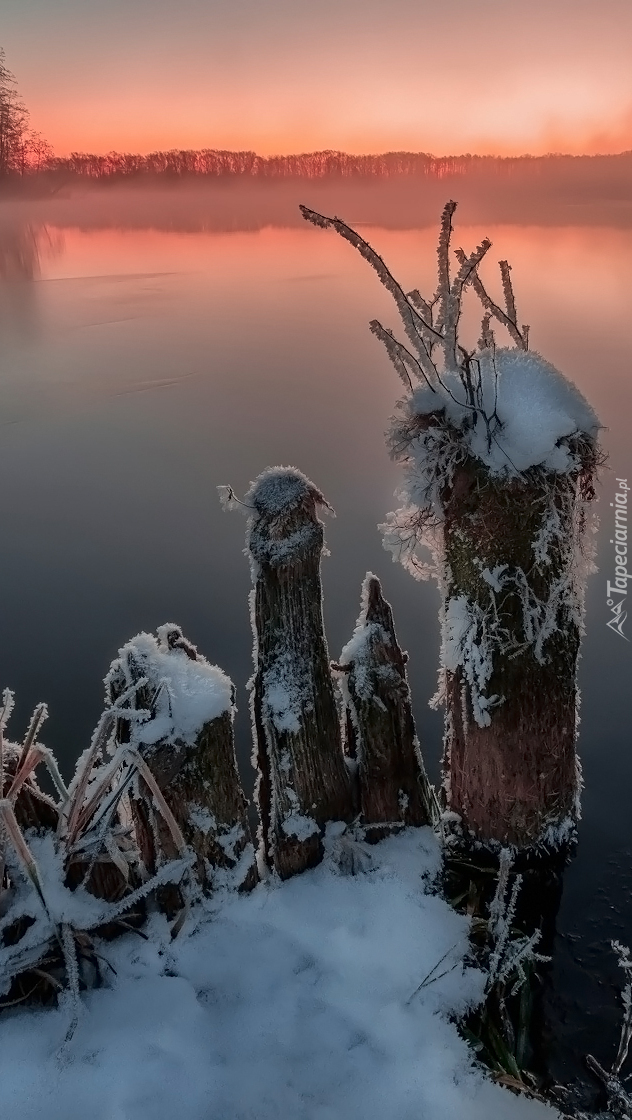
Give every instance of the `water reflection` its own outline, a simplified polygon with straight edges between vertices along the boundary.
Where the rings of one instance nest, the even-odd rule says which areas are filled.
[[[22,220],[9,209],[3,213],[0,208],[0,280],[5,281],[33,280],[40,275],[41,258],[59,256],[63,251],[63,236],[60,230],[43,225],[39,221]]]
[[[36,299],[32,282],[39,277],[42,259],[58,257],[63,251],[63,232],[34,220],[23,219],[10,208],[0,209],[0,330],[1,334],[18,332],[24,337],[30,337],[37,329]]]
[[[333,657],[349,638],[358,612],[360,582],[367,568],[379,575],[393,607],[402,645],[409,650],[411,681],[422,745],[435,776],[441,747],[441,719],[426,706],[436,687],[438,597],[431,585],[415,585],[382,551],[376,525],[392,507],[398,473],[386,457],[382,435],[400,388],[388,362],[366,327],[370,317],[396,327],[391,299],[348,244],[301,221],[298,200],[353,221],[372,218],[376,226],[363,231],[407,288],[434,289],[436,217],[447,195],[400,195],[400,210],[382,184],[340,194],[343,188],[309,183],[253,193],[138,191],[0,205],[0,454],[2,549],[0,556],[0,682],[18,690],[18,726],[41,698],[51,703],[49,740],[67,764],[84,748],[101,706],[101,678],[120,644],[138,630],[175,619],[206,655],[222,664],[239,686],[238,745],[247,785],[249,736],[245,682],[250,672],[249,581],[240,519],[224,517],[215,498],[215,485],[229,482],[241,493],[266,464],[294,463],[316,481],[339,514],[326,528],[332,556],[324,564],[326,622]],[[578,209],[566,208],[563,222],[525,207],[513,225],[492,225],[471,197],[457,211],[459,242],[468,250],[489,233],[495,245],[484,277],[498,294],[495,258],[511,260],[521,322],[531,322],[533,345],[575,380],[601,414],[614,474],[630,477],[628,424],[632,399],[628,334],[632,226],[603,208],[594,224],[579,224]],[[589,586],[587,635],[581,666],[583,696],[580,746],[586,784],[580,850],[566,877],[560,920],[562,950],[555,959],[556,987],[566,1000],[593,1009],[600,990],[590,971],[610,966],[609,937],[632,942],[632,921],[628,791],[632,781],[627,710],[630,646],[605,628],[605,567]],[[609,992],[603,1015],[570,1017],[559,1060],[588,1049],[606,1063],[616,1038],[617,1012]],[[599,555],[609,563],[611,476],[604,474]],[[479,336],[479,312],[473,303],[464,325],[473,342]]]

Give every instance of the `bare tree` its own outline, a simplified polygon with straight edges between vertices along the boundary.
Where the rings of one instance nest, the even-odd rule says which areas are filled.
[[[18,93],[16,79],[6,64],[4,50],[0,47],[0,180],[11,175],[25,175],[31,172],[39,172],[50,162],[53,153],[50,145],[41,134],[29,127],[29,113]]]
[[[28,112],[17,92],[15,78],[6,65],[4,49],[0,48],[0,179],[13,171],[20,162],[20,151],[28,126]]]

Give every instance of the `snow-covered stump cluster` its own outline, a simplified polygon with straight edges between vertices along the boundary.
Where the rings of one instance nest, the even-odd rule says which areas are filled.
[[[433,824],[436,816],[434,792],[427,778],[416,733],[406,672],[407,655],[402,652],[397,640],[391,607],[383,596],[380,580],[368,572],[362,587],[361,610],[352,639],[342,650],[339,664],[333,666],[339,677],[345,708],[345,751],[350,761],[355,785],[355,804],[367,839],[376,839],[402,827]]]
[[[400,508],[387,518],[384,543],[417,579],[434,575],[440,587],[443,637],[438,701],[445,703],[444,784],[447,806],[459,820],[462,837],[494,848],[508,844],[524,852],[557,848],[573,837],[581,775],[575,749],[578,698],[576,672],[583,618],[584,579],[591,566],[591,548],[586,546],[587,503],[594,497],[593,481],[599,461],[597,417],[576,388],[529,346],[529,327],[519,326],[508,262],[500,262],[505,311],[492,300],[478,274],[479,265],[492,244],[486,239],[469,255],[456,249],[457,271],[450,270],[450,243],[455,202],[444,207],[438,250],[438,287],[428,301],[416,290],[406,293],[371,246],[344,222],[301,207],[304,217],[318,227],[333,229],[361,252],[395,300],[407,337],[407,346],[374,319],[370,329],[381,340],[407,391],[390,431],[391,454],[406,472]],[[467,350],[458,335],[464,293],[471,287],[485,309],[477,350]],[[498,348],[490,325],[493,318],[507,329],[515,348]]]
[[[323,623],[320,563],[325,533],[316,511],[328,506],[321,492],[299,471],[293,468],[273,468],[259,475],[243,501],[249,513],[247,540],[254,582],[251,603],[254,640],[255,673],[251,683],[251,700],[255,740],[255,762],[259,773],[256,793],[260,816],[262,852],[265,863],[285,879],[319,862],[323,854],[322,839],[327,821],[350,821],[353,814],[350,779],[343,755],[340,725]]]
[[[252,889],[257,880],[256,862],[247,819],[247,803],[241,787],[234,746],[234,688],[228,677],[204,659],[174,624],[160,627],[156,636],[141,634],[121,649],[105,680],[110,704],[124,698],[117,721],[116,743],[129,744],[145,764],[135,779],[130,802],[136,837],[145,874],[154,875],[159,867],[189,851],[193,857],[192,873],[199,889],[208,893],[214,886],[229,885],[240,890]],[[174,912],[184,904],[180,888],[169,886],[160,888],[160,902],[165,910]]]

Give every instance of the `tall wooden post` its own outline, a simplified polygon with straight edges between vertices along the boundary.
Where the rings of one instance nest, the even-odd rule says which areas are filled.
[[[555,475],[543,468],[533,468],[526,477],[507,480],[493,476],[471,456],[461,464],[443,495],[445,567],[443,613],[446,718],[444,776],[448,807],[461,816],[464,827],[480,841],[498,841],[522,849],[538,845],[556,847],[572,838],[581,778],[576,753],[578,691],[576,673],[581,631],[581,578],[576,569],[580,553],[582,466],[572,473]],[[587,443],[583,453],[594,457],[594,449]]]
[[[272,468],[258,477],[244,500],[251,509],[247,537],[255,587],[252,597],[255,668],[251,697],[256,762],[259,770],[257,797],[260,811],[262,848],[265,861],[284,879],[318,862],[322,857],[321,837],[327,821],[351,819],[352,811],[350,782],[342,751],[341,735],[323,623],[320,563],[324,539],[323,526],[317,515],[318,508],[327,505],[323,495],[301,472],[292,468]]]
[[[435,797],[426,774],[416,733],[406,672],[407,655],[403,653],[397,641],[391,607],[383,596],[380,580],[368,572],[362,587],[361,611],[353,637],[343,650],[337,667],[347,713],[347,751],[357,764],[361,821],[376,838],[399,826],[432,824],[435,816]]]

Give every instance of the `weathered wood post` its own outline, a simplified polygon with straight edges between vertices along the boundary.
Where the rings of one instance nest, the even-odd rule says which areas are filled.
[[[321,228],[333,228],[359,250],[394,298],[411,348],[375,320],[371,331],[382,341],[407,391],[390,431],[391,456],[404,466],[403,504],[384,525],[386,546],[419,579],[434,573],[442,595],[443,646],[441,700],[446,704],[444,782],[447,805],[461,820],[463,839],[485,845],[511,845],[526,852],[559,847],[573,836],[580,782],[576,752],[577,662],[583,615],[584,576],[591,563],[585,552],[586,503],[594,497],[593,482],[599,459],[597,417],[576,388],[528,346],[529,327],[519,327],[508,262],[500,261],[505,310],[493,303],[477,271],[491,244],[486,238],[469,256],[457,249],[458,272],[452,277],[449,251],[455,202],[444,207],[438,251],[438,287],[432,300],[404,291],[369,244],[342,221],[301,208],[305,218]],[[465,347],[457,336],[465,288],[472,287],[485,309],[477,352]],[[497,348],[490,324],[492,316],[508,330],[516,349]],[[429,551],[433,564],[424,563],[424,550]]]
[[[256,763],[259,770],[257,797],[260,812],[262,849],[265,862],[284,879],[317,863],[322,857],[322,835],[327,821],[352,819],[350,780],[343,756],[340,727],[323,624],[320,564],[325,532],[316,512],[327,504],[322,494],[301,472],[293,468],[273,468],[259,475],[243,501],[249,509],[247,540],[255,586],[252,595],[255,669],[251,694]]]
[[[137,757],[146,765],[195,860],[192,872],[204,892],[225,884],[244,891],[254,887],[258,877],[246,812],[247,803],[238,776],[233,736],[234,690],[229,678],[215,666],[211,666],[175,625],[160,626],[156,636],[140,633],[120,650],[106,678],[106,689],[110,702],[129,692],[125,715],[117,720],[116,740],[130,745],[132,766]],[[154,811],[154,795],[140,769],[131,803],[138,845],[146,870],[152,874],[161,863],[180,855],[173,832],[162,813]],[[177,891],[160,888],[165,909],[177,909]]]
[[[407,655],[402,652],[397,640],[391,607],[383,596],[380,580],[368,572],[362,586],[360,615],[352,638],[342,651],[339,664],[332,667],[338,672],[347,716],[346,752],[357,764],[358,792],[361,823],[365,826],[367,838],[378,838],[399,827],[429,825],[435,818],[435,795],[427,777],[416,733],[406,672]]]
[[[449,807],[461,815],[464,827],[482,841],[498,840],[521,849],[539,844],[552,849],[572,839],[581,780],[576,752],[578,691],[576,673],[582,627],[581,544],[582,501],[595,459],[594,446],[588,439],[571,441],[577,466],[560,474],[534,465],[522,478],[497,478],[471,455],[460,464],[442,495],[444,515],[443,641],[446,717],[444,772]]]

